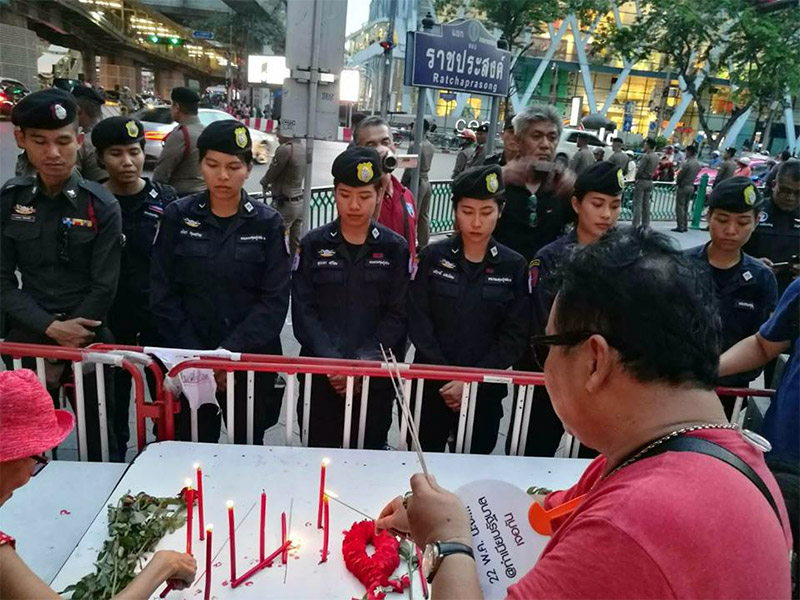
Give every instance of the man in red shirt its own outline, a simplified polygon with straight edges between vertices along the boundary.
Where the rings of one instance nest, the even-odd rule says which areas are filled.
[[[383,184],[375,214],[378,222],[404,237],[407,241],[412,262],[416,256],[416,237],[417,217],[415,200],[410,192],[384,165]],[[354,141],[356,145],[375,148],[385,161],[387,156],[396,154],[396,149],[390,128],[385,120],[377,116],[372,116],[360,121],[354,133]]]
[[[610,231],[594,244],[582,247],[561,263],[561,283],[544,335],[533,338],[536,349],[549,349],[544,365],[545,382],[555,410],[567,429],[584,444],[601,452],[574,487],[537,498],[548,510],[583,495],[583,501],[569,514],[553,522],[553,535],[532,569],[508,589],[508,598],[516,600],[543,598],[785,598],[791,597],[789,519],[780,491],[763,458],[764,441],[728,422],[713,386],[717,378],[721,335],[710,283],[662,234],[645,228]],[[482,598],[476,566],[471,554],[472,537],[469,518],[460,500],[421,474],[411,478],[412,496],[395,499],[381,514],[376,526],[408,531],[418,545],[425,546],[434,598]]]

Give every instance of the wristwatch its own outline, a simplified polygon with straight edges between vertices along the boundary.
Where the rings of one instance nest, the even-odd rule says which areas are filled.
[[[467,555],[474,559],[473,549],[469,546],[458,542],[434,542],[427,545],[424,550],[422,562],[422,567],[423,573],[429,583],[432,583],[435,576],[444,558],[449,555],[462,553]]]

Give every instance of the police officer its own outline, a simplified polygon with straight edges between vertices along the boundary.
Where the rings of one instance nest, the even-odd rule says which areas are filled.
[[[686,250],[686,254],[703,265],[714,283],[722,325],[722,351],[726,350],[739,341],[756,333],[775,308],[778,299],[776,279],[771,270],[759,260],[743,252],[742,248],[748,240],[756,226],[763,200],[752,182],[747,177],[732,177],[715,186],[710,197],[708,222],[711,241],[707,244]],[[732,387],[747,387],[760,371],[753,371],[720,379],[719,385]],[[729,417],[732,411],[735,397],[723,397],[722,402]]]
[[[167,137],[153,173],[153,182],[172,185],[180,197],[205,190],[206,186],[201,168],[197,141],[204,128],[198,117],[200,96],[194,91],[184,87],[177,87],[172,90],[171,96],[172,104],[170,108],[172,118],[179,124]]]
[[[611,228],[616,226],[620,214],[624,184],[624,173],[614,162],[603,161],[589,167],[576,180],[571,205],[577,220],[575,228],[565,235],[543,247],[531,262],[529,277],[532,293],[531,331],[533,335],[543,335],[555,296],[552,283],[553,274],[559,264],[575,247],[594,243]],[[525,451],[526,456],[554,456],[564,431],[563,425],[554,411],[545,386],[537,386],[534,390],[532,410]],[[542,372],[544,366],[533,361],[533,356],[527,357],[523,367]],[[516,404],[512,403],[511,429],[513,427]],[[510,447],[511,435],[507,439],[507,452]],[[582,456],[589,454],[582,449]]]
[[[788,159],[780,163],[772,187],[772,195],[760,215],[758,225],[743,250],[750,255],[758,258],[773,267],[778,283],[779,294],[782,294],[796,276],[799,267],[797,257],[800,252],[800,160]]]
[[[682,165],[676,179],[676,213],[677,227],[671,230],[677,232],[684,233],[688,231],[688,210],[689,202],[695,190],[694,183],[702,167],[697,158],[697,148],[689,145],[686,149],[686,160]]]
[[[581,131],[577,136],[576,142],[577,150],[570,160],[569,168],[574,171],[577,176],[579,176],[596,161],[594,156],[588,145],[589,135]]]
[[[151,272],[151,308],[161,340],[169,347],[212,350],[221,348],[234,352],[281,354],[280,335],[288,309],[289,277],[288,249],[282,219],[276,211],[262,203],[250,200],[243,187],[252,167],[252,144],[248,128],[234,119],[212,122],[196,140],[207,190],[173,202],[166,207],[155,242]],[[256,373],[253,434],[256,444],[262,444],[265,430],[277,422],[281,403],[273,394],[274,374]],[[235,411],[234,438],[237,443],[244,443],[247,437],[247,413],[246,372],[235,375]],[[204,404],[198,411],[199,436],[201,441],[217,442],[221,423],[215,406]],[[216,373],[217,400],[225,416],[227,401],[225,372]],[[183,440],[189,437],[189,411],[186,401],[182,400],[184,407],[175,431]]]
[[[520,255],[493,240],[492,234],[503,206],[502,170],[497,164],[466,170],[453,181],[453,203],[456,220],[456,235],[430,245],[421,252],[418,268],[410,286],[409,301],[410,338],[416,348],[415,363],[460,366],[505,370],[519,360],[528,341],[530,300],[528,289],[526,260]],[[424,450],[443,451],[452,431],[456,428],[464,384],[456,381],[444,382],[428,381],[424,384],[419,435]],[[508,389],[503,384],[482,384],[478,390],[471,452],[489,455],[494,449],[503,412],[501,403]]]
[[[0,191],[0,305],[7,319],[7,341],[81,347],[93,342],[113,342],[105,320],[114,298],[119,273],[121,222],[119,205],[113,195],[97,183],[85,180],[74,170],[83,134],[78,131],[76,102],[71,95],[59,89],[48,89],[30,94],[14,107],[12,113],[16,142],[24,150],[39,176],[11,178]],[[93,372],[86,377],[84,387],[89,459],[100,459],[100,441],[95,376]],[[48,379],[52,385],[65,382],[69,376],[63,365],[49,365]],[[114,415],[113,393],[107,395],[107,415]],[[111,456],[116,454],[113,427],[109,427]],[[22,286],[18,285],[16,270],[22,275]]]
[[[431,124],[427,119],[423,119],[423,134],[419,148],[419,181],[416,202],[418,215],[417,226],[417,241],[420,248],[425,246],[429,243],[430,235],[430,203],[432,192],[429,175],[435,151],[433,145],[428,138],[428,134],[436,131],[436,124]],[[405,187],[410,189],[412,169],[405,169],[401,182]]]
[[[279,134],[280,146],[276,149],[274,157],[267,171],[260,181],[264,194],[271,193],[273,206],[282,216],[289,237],[291,257],[295,254],[302,231],[304,207],[303,200],[303,184],[306,172],[306,150],[301,140]]]
[[[374,360],[381,360],[381,345],[401,360],[405,355],[409,253],[405,239],[372,219],[378,200],[382,176],[381,157],[374,148],[352,147],[333,160],[332,173],[339,217],[333,222],[311,231],[301,240],[300,249],[294,260],[292,286],[292,310],[294,333],[301,346],[301,356]],[[346,378],[342,376],[313,376],[312,381],[310,425],[308,444],[312,446],[334,447],[342,445],[346,394]],[[365,448],[383,449],[392,418],[392,385],[388,379],[375,378],[370,381],[365,443]],[[360,393],[355,389],[353,411],[357,415],[360,408]],[[350,440],[356,440],[359,420],[354,417]],[[301,391],[298,412],[302,421],[304,410]]]
[[[84,141],[78,152],[78,168],[84,178],[94,181],[104,181],[108,176],[107,172],[97,163],[96,150],[91,139],[92,129],[102,120],[102,107],[105,103],[104,98],[91,87],[80,85],[73,88],[72,93],[78,106],[78,121],[84,136]]]
[[[130,117],[115,116],[101,121],[92,129],[92,141],[97,153],[97,163],[108,172],[109,177],[103,187],[115,195],[121,207],[123,232],[120,277],[117,293],[109,315],[109,325],[117,343],[131,345],[160,346],[149,307],[150,267],[153,243],[166,206],[176,198],[175,190],[170,186],[151,182],[141,176],[145,158],[144,149],[145,141],[142,123]],[[127,371],[119,369],[114,371],[116,402],[116,436],[121,456],[125,456],[129,437],[128,418],[131,378]]]
[[[483,165],[486,157],[485,149],[489,130],[488,124],[485,123],[480,125],[476,128],[475,133],[477,143],[473,153],[467,164],[468,169]]]

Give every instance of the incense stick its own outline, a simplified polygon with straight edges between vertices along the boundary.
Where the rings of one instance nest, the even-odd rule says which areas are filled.
[[[408,429],[423,472],[427,476],[429,475],[414,421],[411,417],[410,404],[400,381],[402,378],[398,364],[391,349],[391,361],[382,344],[380,346],[383,357],[389,369],[390,376],[401,411],[401,416],[405,418]],[[393,364],[396,368],[396,372],[398,381],[395,381],[395,374],[392,369]]]

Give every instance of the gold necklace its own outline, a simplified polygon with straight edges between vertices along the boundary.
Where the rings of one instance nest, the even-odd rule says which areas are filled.
[[[730,429],[735,430],[739,429],[739,425],[730,423],[718,424],[710,424],[698,425],[687,427],[671,432],[656,440],[616,467],[604,477],[601,480],[609,477],[623,468],[635,462],[641,457],[653,449],[659,446],[665,442],[673,438],[693,431],[715,429]]]

